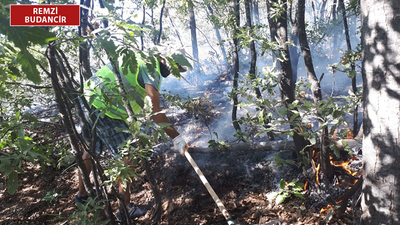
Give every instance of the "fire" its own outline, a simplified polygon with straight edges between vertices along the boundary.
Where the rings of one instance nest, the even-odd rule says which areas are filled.
[[[334,206],[329,204],[330,205],[326,205],[328,206],[324,208],[321,208],[320,213],[321,214],[325,212],[334,208]]]
[[[200,131],[203,129],[199,127],[198,128],[197,126],[197,130]]]
[[[341,167],[349,173],[350,175],[355,176],[356,176],[358,172],[357,171],[353,172],[348,168],[348,166],[350,163],[350,161],[340,162],[342,163],[338,162],[334,162],[332,159],[333,159],[332,155],[330,158],[331,160],[330,161],[331,165],[335,166],[336,167]]]
[[[307,189],[308,181],[306,181],[303,187],[303,190],[306,190]]]
[[[179,122],[175,122],[174,125],[175,126],[179,124]]]
[[[319,164],[315,167],[316,175],[316,181],[319,185],[320,184],[319,179],[320,164]]]
[[[354,137],[354,136],[351,130],[349,129],[347,129],[346,139],[353,139]]]

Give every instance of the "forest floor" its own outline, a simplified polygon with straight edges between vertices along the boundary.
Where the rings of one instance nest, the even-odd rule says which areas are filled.
[[[336,201],[346,188],[329,188],[330,192],[321,191],[314,181],[309,181],[310,185],[304,188],[305,199],[292,197],[282,204],[275,204],[275,197],[279,190],[279,179],[289,182],[294,179],[304,182],[308,179],[301,170],[289,165],[282,168],[276,168],[272,156],[278,152],[260,151],[222,151],[209,153],[193,153],[192,156],[197,163],[234,220],[238,224],[357,224],[360,213],[360,208],[358,204],[349,205],[344,214],[340,219],[336,217]],[[5,189],[5,181],[0,177],[0,224],[71,224],[69,219],[76,218],[75,194],[77,193],[77,170],[75,165],[68,167],[55,168],[49,165],[43,167],[33,166],[29,163],[23,166],[25,173],[19,175],[19,188],[14,195],[8,194]],[[133,224],[159,224],[163,225],[188,224],[227,224],[225,219],[195,172],[185,158],[169,150],[167,145],[162,145],[152,159],[151,166],[161,193],[163,210],[160,223],[152,223],[151,217],[154,210],[149,210],[146,215],[133,221]],[[146,174],[142,172],[143,176],[136,178],[133,184],[131,199],[136,205],[151,205],[154,201],[150,185],[146,179]],[[60,126],[48,126],[45,130],[63,137],[63,132]],[[290,158],[287,151],[281,151],[280,155],[284,158]],[[112,204],[115,213],[119,210],[115,200]],[[328,209],[324,213],[320,210],[324,208]]]

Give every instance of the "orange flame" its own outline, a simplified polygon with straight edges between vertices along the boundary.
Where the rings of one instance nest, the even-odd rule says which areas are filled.
[[[340,164],[340,162],[336,162],[332,161],[332,157],[330,157],[331,159],[330,161],[331,165],[332,165],[336,167],[341,167],[345,170],[351,175],[353,176],[357,175],[358,172],[357,171],[353,172],[348,168],[348,166],[350,163],[350,161],[341,162]]]
[[[324,208],[321,208],[320,213],[321,214],[331,209],[333,209],[334,206],[333,206],[329,204],[330,205],[326,205],[328,206]]]
[[[308,181],[306,181],[303,187],[304,191],[305,190],[307,189]]]
[[[319,179],[320,164],[319,163],[315,169],[316,173],[316,181],[319,185],[320,184]]]
[[[175,122],[174,124],[175,126],[179,124],[179,122]]]
[[[347,129],[346,139],[353,139],[354,137],[354,136],[351,130],[349,129]]]

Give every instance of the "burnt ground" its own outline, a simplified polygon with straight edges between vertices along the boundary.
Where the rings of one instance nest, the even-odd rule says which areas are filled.
[[[278,169],[270,156],[277,152],[261,151],[243,151],[233,152],[193,153],[193,157],[237,224],[357,224],[360,212],[358,198],[359,194],[352,196],[344,214],[339,220],[336,215],[336,209],[339,204],[340,197],[355,180],[342,170],[336,170],[337,182],[325,189],[316,183],[314,174],[309,171],[303,172],[295,167],[289,165],[283,168]],[[0,178],[0,224],[71,224],[69,219],[74,217],[76,210],[74,199],[77,189],[77,171],[75,163],[67,166],[54,167],[49,164],[41,167],[28,164],[23,165],[25,173],[21,173],[19,177],[19,187],[15,195],[7,194],[3,177]],[[163,210],[160,223],[152,223],[151,218],[153,210],[149,211],[145,216],[133,221],[133,224],[226,224],[225,219],[201,182],[199,178],[185,158],[169,150],[167,145],[162,145],[152,159],[151,166],[161,193]],[[303,192],[305,199],[291,197],[284,204],[276,205],[274,199],[279,188],[279,179],[287,181],[295,179],[301,182],[309,181]],[[134,203],[142,205],[152,204],[153,196],[150,185],[146,178],[146,174],[142,172],[142,176],[134,179],[131,198]],[[45,129],[59,137],[63,136],[61,128],[57,126],[50,126]],[[282,151],[281,156],[285,158],[290,158],[287,151]],[[117,203],[113,202],[114,212],[117,213]],[[324,208],[328,208],[324,213],[320,210]],[[202,135],[200,130],[198,135]],[[53,197],[49,198],[50,193]]]
[[[359,207],[348,207],[342,219],[333,218],[326,222],[328,212],[320,213],[321,208],[328,206],[328,202],[309,194],[315,191],[313,187],[308,187],[305,193],[306,199],[292,198],[284,204],[276,205],[273,198],[276,192],[277,175],[286,180],[296,177],[301,177],[298,170],[291,168],[286,169],[284,173],[276,171],[270,167],[270,163],[266,158],[269,152],[257,151],[259,152],[213,153],[193,153],[192,155],[214,189],[237,224],[264,224],[278,219],[282,224],[354,224],[359,215]],[[44,171],[37,167],[26,166],[26,172],[20,176],[20,186],[16,194],[10,195],[2,190],[0,200],[0,224],[69,224],[68,220],[76,209],[74,202],[74,196],[77,191],[77,170],[73,167],[69,169],[54,169],[49,167]],[[165,152],[153,157],[152,168],[161,192],[163,207],[162,219],[158,224],[227,224],[213,200],[188,162],[182,157],[172,152]],[[151,189],[144,172],[142,177],[136,178],[133,186],[132,201],[137,204],[144,205],[152,204],[153,198]],[[133,221],[133,224],[153,224],[150,219],[153,211],[151,210],[143,217]],[[60,195],[51,201],[45,199],[47,192]],[[116,202],[114,202],[115,213],[117,210]]]

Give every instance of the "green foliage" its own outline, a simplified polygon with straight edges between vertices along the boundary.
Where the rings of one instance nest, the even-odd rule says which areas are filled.
[[[54,34],[42,28],[38,27],[10,27],[8,16],[0,14],[0,34],[4,34],[7,38],[9,40],[14,43],[15,47],[19,49],[17,56],[18,62],[27,79],[35,83],[40,83],[41,81],[40,75],[38,70],[36,67],[38,63],[37,57],[33,55],[29,49],[37,45],[42,46],[56,39]],[[19,75],[20,73],[14,69],[10,69],[10,72],[16,72],[12,75]]]
[[[101,215],[102,214],[104,210],[104,206],[101,205],[101,201],[95,201],[97,200],[90,197],[89,197],[85,203],[86,204],[79,204],[81,203],[76,204],[77,208],[77,212],[76,210],[69,218],[70,224],[77,225],[105,225],[109,223],[109,219],[104,220]]]
[[[210,140],[207,142],[209,143],[209,147],[212,148],[219,150],[219,151],[224,150],[225,150],[231,147],[232,146],[224,141]],[[215,131],[214,134],[216,137],[216,139],[218,139],[218,135]]]
[[[286,183],[282,178],[280,181],[280,191],[276,196],[275,202],[276,204],[280,204],[292,197],[297,197],[301,199],[305,199],[303,192],[303,188],[304,184],[302,183],[298,183],[296,182],[298,181],[294,180],[289,183]]]
[[[51,203],[57,202],[60,197],[62,197],[62,195],[52,191],[48,191],[43,199],[45,201]]]
[[[25,134],[24,129],[23,119],[33,119],[35,118],[23,116],[18,112],[12,120],[1,123],[0,138],[0,151],[1,155],[0,160],[0,171],[3,175],[6,181],[7,189],[10,194],[14,194],[18,186],[18,174],[23,172],[23,166],[25,162],[30,162],[34,164],[38,164],[37,160],[42,163],[48,161],[47,157],[44,153],[44,147],[36,145],[32,138],[31,138]]]

